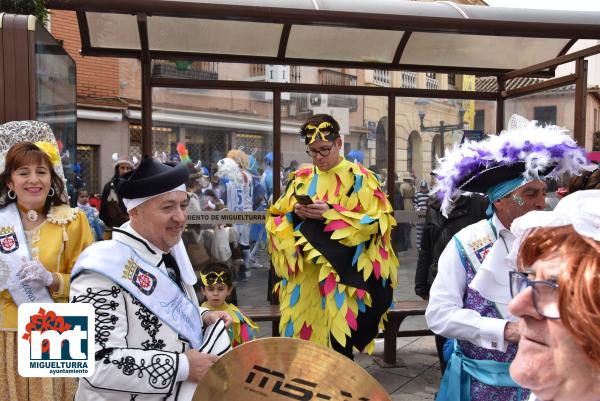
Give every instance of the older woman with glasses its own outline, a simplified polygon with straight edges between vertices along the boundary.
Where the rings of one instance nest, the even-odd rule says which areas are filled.
[[[516,259],[518,270],[510,273],[510,286],[513,299],[509,306],[512,313],[521,319],[521,333],[518,352],[510,368],[511,375],[517,383],[534,391],[531,400],[559,400],[597,401],[600,397],[600,190],[586,190],[564,197],[553,212],[532,212],[518,219],[513,223],[517,236],[522,238],[521,245],[515,244],[509,258],[518,252]]]

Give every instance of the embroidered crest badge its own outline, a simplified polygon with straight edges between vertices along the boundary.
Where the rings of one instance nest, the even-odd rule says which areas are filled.
[[[487,235],[470,243],[470,246],[473,251],[478,259],[481,264],[493,246],[493,242],[491,238]]]
[[[0,252],[7,254],[14,252],[19,248],[19,243],[13,226],[6,226],[4,227],[0,227]]]
[[[491,243],[489,243],[487,244],[481,248],[475,251],[475,253],[480,263],[483,263],[484,260],[491,249],[493,244]]]
[[[157,284],[157,280],[155,276],[141,268],[135,261],[133,258],[129,258],[128,262],[126,264],[122,273],[122,277],[126,279],[131,280],[134,285],[140,289],[140,291],[146,295],[152,294]]]

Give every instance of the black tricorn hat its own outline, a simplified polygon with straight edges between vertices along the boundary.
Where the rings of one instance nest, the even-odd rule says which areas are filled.
[[[468,177],[460,184],[458,186],[459,189],[470,192],[486,193],[488,189],[502,182],[508,181],[522,176],[526,169],[526,165],[525,162],[518,162],[511,164],[504,164],[491,166]],[[538,172],[538,176],[542,177],[550,173],[556,166],[556,163]]]
[[[180,163],[174,167],[159,162],[150,157],[145,156],[137,168],[131,174],[128,178],[120,183],[117,190],[119,197],[126,199],[134,199],[157,195],[167,192],[185,183],[189,175],[189,171],[185,163]]]

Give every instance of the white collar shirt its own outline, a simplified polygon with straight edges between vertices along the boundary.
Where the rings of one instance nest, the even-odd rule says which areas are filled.
[[[488,300],[495,303],[499,311],[504,318],[511,321],[518,320],[509,312],[508,305],[511,300],[509,281],[509,273],[510,269],[506,261],[509,252],[515,240],[515,235],[503,225],[495,214],[492,218],[492,223],[495,228],[498,237],[491,249],[479,268],[469,287],[475,290]]]
[[[455,338],[471,342],[476,345],[481,347],[505,352],[508,345],[504,340],[504,329],[509,320],[483,316],[477,311],[463,307],[463,300],[467,289],[466,285],[467,276],[454,240],[454,239],[447,244],[438,261],[438,273],[431,287],[429,303],[426,312],[426,318],[428,325],[433,332],[448,338]],[[494,214],[492,221],[498,233],[510,242],[509,233]],[[465,230],[474,230],[475,224],[462,229]]]

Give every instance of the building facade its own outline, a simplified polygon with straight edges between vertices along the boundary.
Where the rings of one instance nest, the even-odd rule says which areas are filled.
[[[323,112],[333,114],[341,124],[344,143],[344,154],[358,155],[363,164],[377,170],[383,178],[398,179],[408,175],[429,181],[429,175],[442,151],[460,143],[465,129],[496,134],[495,104],[491,102],[446,99],[396,98],[396,140],[394,177],[387,170],[388,147],[387,143],[388,113],[387,97],[324,94],[320,93],[282,93],[282,168],[310,161],[298,134],[301,124],[311,115]],[[64,47],[77,63],[77,154],[82,177],[92,192],[98,192],[113,174],[113,154],[141,157],[140,64],[137,60],[87,57],[78,55],[81,45],[75,13],[53,10],[49,25],[52,35],[63,42]],[[176,144],[184,143],[193,162],[199,161],[212,172],[218,160],[224,157],[229,149],[241,148],[256,157],[260,168],[265,168],[261,161],[272,150],[273,138],[271,92],[171,88],[154,88],[153,93],[153,130],[155,155],[169,159],[177,157]],[[155,76],[187,79],[264,81],[353,86],[388,86],[409,88],[481,90],[483,79],[463,75],[401,71],[367,70],[223,63],[177,60],[155,61],[151,69]],[[529,118],[536,118],[573,128],[573,93],[567,88],[506,102],[507,119],[515,110]],[[587,147],[592,150],[600,118],[597,91],[588,96]],[[472,0],[463,3],[484,5],[484,1]]]

